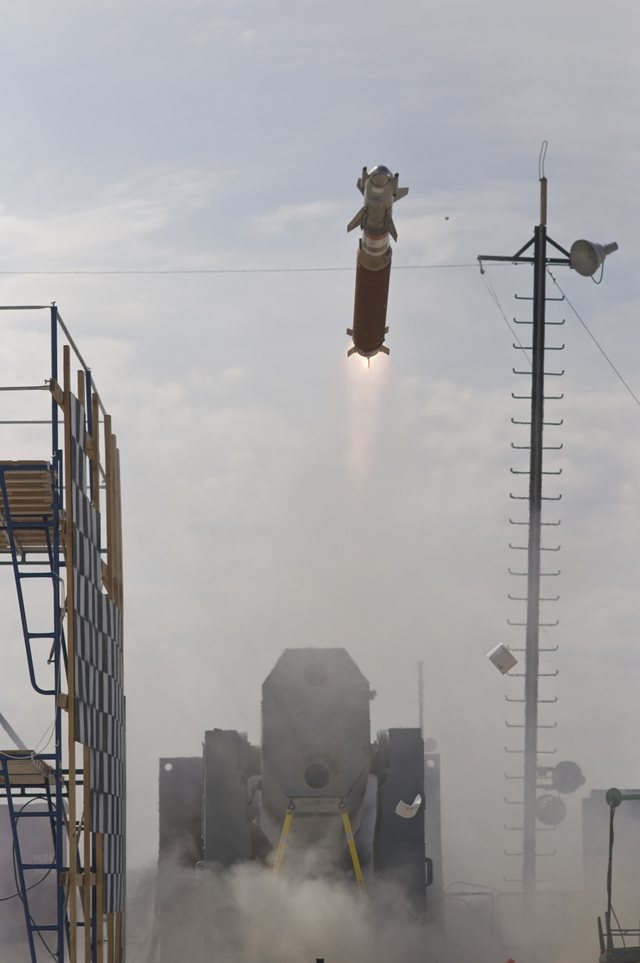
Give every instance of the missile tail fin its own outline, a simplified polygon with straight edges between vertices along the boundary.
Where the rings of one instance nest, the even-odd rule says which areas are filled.
[[[389,217],[388,222],[388,231],[391,235],[393,239],[397,242],[398,238],[397,231],[394,223],[392,217]]]

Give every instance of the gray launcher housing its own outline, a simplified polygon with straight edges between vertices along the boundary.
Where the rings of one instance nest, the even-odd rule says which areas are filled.
[[[425,915],[427,887],[430,882],[427,920],[442,922],[439,755],[426,753],[419,728],[384,729],[372,743],[370,731],[370,702],[375,693],[346,650],[339,648],[286,649],[262,686],[262,746],[251,746],[243,732],[217,729],[205,732],[203,759],[162,759],[160,773],[160,866],[172,863],[221,869],[252,859],[272,866],[288,809],[294,813],[281,872],[313,874],[353,873],[343,822],[341,804],[348,813],[365,879],[380,875],[401,885],[418,915]],[[410,804],[419,793],[424,801],[413,819],[402,819],[395,810],[401,799]]]
[[[264,683],[262,690],[262,747],[260,828],[275,849],[278,844],[288,807],[293,806],[294,816],[288,842],[288,857],[292,850],[313,851],[316,858],[334,862],[347,845],[339,804],[345,804],[354,833],[359,829],[371,763],[370,718],[370,689],[368,681],[344,649],[290,649],[285,651]]]

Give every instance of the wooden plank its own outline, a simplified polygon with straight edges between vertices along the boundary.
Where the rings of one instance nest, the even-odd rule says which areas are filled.
[[[49,388],[54,399],[60,407],[64,407],[64,394],[63,390],[55,379],[51,379],[49,383]]]
[[[104,837],[102,833],[95,833],[96,859],[96,936],[95,940],[96,950],[96,963],[104,963],[103,951],[104,941]]]
[[[26,786],[39,785],[43,787],[47,781],[51,784],[54,780],[53,770],[43,761],[25,755],[25,750],[4,750],[2,754],[7,758],[7,766],[10,785],[15,786]],[[5,783],[4,774],[0,778],[0,787],[4,787]]]
[[[93,484],[93,506],[96,510],[100,511],[100,473],[99,469],[100,449],[99,438],[100,440],[99,417],[100,412],[98,395],[92,391],[92,462]]]
[[[52,502],[51,498],[29,498],[23,495],[22,497],[9,499],[9,509],[14,523],[24,522],[33,523],[34,521],[49,520],[52,514]],[[31,531],[37,531],[35,528]]]
[[[112,492],[113,517],[112,530],[112,552],[111,557],[113,560],[114,603],[119,606],[120,582],[118,540],[117,505],[117,451],[116,436],[111,434],[112,462],[111,480]]]
[[[33,500],[41,502],[47,498],[51,499],[52,490],[51,484],[36,476],[29,484],[22,480],[12,483],[7,484],[7,492],[10,502],[18,502],[21,500]]]
[[[115,954],[114,963],[122,963],[124,957],[123,934],[123,915],[122,911],[118,911],[115,915]]]
[[[84,854],[84,892],[83,906],[85,955],[85,963],[91,963],[91,846],[91,754],[90,747],[85,745],[83,749],[83,832]]]
[[[121,500],[120,475],[120,453],[117,447],[116,436],[113,436],[114,454],[114,489],[115,511],[115,525],[117,572],[117,593],[116,602],[122,614],[123,604],[123,564],[122,541]]]
[[[107,957],[107,963],[114,963],[115,955],[115,924],[114,913],[107,913],[106,920],[107,918],[107,944],[108,948]]]
[[[46,478],[38,473],[32,473],[32,478],[28,480],[25,476],[13,479],[7,477],[7,491],[9,496],[22,497],[31,497],[42,498],[47,494],[51,495],[52,489],[51,480]]]
[[[65,550],[67,585],[67,621],[66,632],[68,656],[67,674],[69,699],[68,706],[68,807],[69,871],[69,959],[70,963],[77,963],[77,836],[75,730],[75,671],[73,565],[73,541],[71,527],[71,494],[72,488],[71,455],[72,440],[71,429],[70,380],[70,347],[65,344],[63,354],[64,388],[64,481],[65,508],[67,511],[69,526],[65,534]]]
[[[111,426],[111,415],[104,415],[105,468],[105,477],[107,554],[108,577],[105,586],[110,598],[115,602],[116,583],[115,546],[114,526],[115,522],[115,509],[113,493],[113,450]]]
[[[78,370],[77,374],[78,392],[77,397],[81,405],[86,409],[85,394],[85,376],[83,370]]]

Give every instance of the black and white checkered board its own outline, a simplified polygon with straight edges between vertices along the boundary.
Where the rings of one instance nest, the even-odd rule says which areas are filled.
[[[93,831],[104,834],[105,912],[124,910],[125,766],[125,707],[123,689],[123,664],[120,631],[121,619],[119,610],[102,590],[100,543],[100,517],[86,493],[88,473],[86,442],[85,411],[77,399],[71,394],[71,449],[73,549],[75,669],[75,740],[91,748],[91,826]]]

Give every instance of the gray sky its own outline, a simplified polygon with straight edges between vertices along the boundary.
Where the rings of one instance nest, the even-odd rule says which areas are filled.
[[[521,738],[503,727],[520,716],[502,697],[520,695],[520,681],[500,678],[484,656],[498,641],[518,645],[518,581],[506,571],[521,568],[522,531],[507,524],[525,515],[508,493],[525,494],[525,482],[508,471],[527,464],[509,445],[528,443],[510,418],[526,418],[525,380],[511,373],[523,360],[476,267],[393,272],[389,310],[391,357],[375,359],[370,371],[346,355],[353,304],[354,272],[128,276],[0,275],[0,303],[57,303],[91,365],[118,435],[123,467],[131,865],[147,864],[155,857],[157,757],[198,753],[204,728],[240,728],[259,739],[260,685],[284,646],[346,646],[376,689],[372,727],[417,724],[416,660],[425,660],[426,725],[442,752],[446,876],[496,883],[515,872],[501,849],[517,849],[502,823],[519,824],[502,797],[518,798],[502,772],[519,773],[517,757],[503,754]],[[232,2],[34,2],[4,9],[0,34],[0,103],[4,148],[0,156],[0,270],[5,271],[141,270],[354,267],[357,239],[344,228],[361,203],[355,182],[363,165],[387,164],[411,191],[398,207],[395,265],[470,264],[478,253],[510,254],[526,242],[538,217],[537,162],[541,141],[548,138],[549,231],[565,247],[578,237],[620,243],[599,287],[560,268],[559,283],[639,397],[636,259],[640,12],[634,2],[445,3],[236,0]],[[559,677],[544,681],[544,694],[560,698],[540,721],[559,724],[540,741],[582,765],[589,788],[640,784],[633,712],[639,680],[637,574],[640,411],[568,308],[552,305],[553,343],[567,344],[558,361],[565,398],[549,411],[565,420],[547,442],[565,446],[546,466],[564,470],[546,492],[564,496],[547,517],[563,524],[547,532],[560,602],[546,609]],[[6,623],[0,709],[27,741],[39,739],[48,719],[27,692],[11,584],[5,571],[0,591]],[[0,382],[47,376],[45,315],[3,317]],[[527,317],[530,268],[490,267],[489,275],[508,319]],[[579,799],[571,797],[552,872],[563,887],[578,884]],[[46,455],[46,437],[4,428],[3,457]]]

